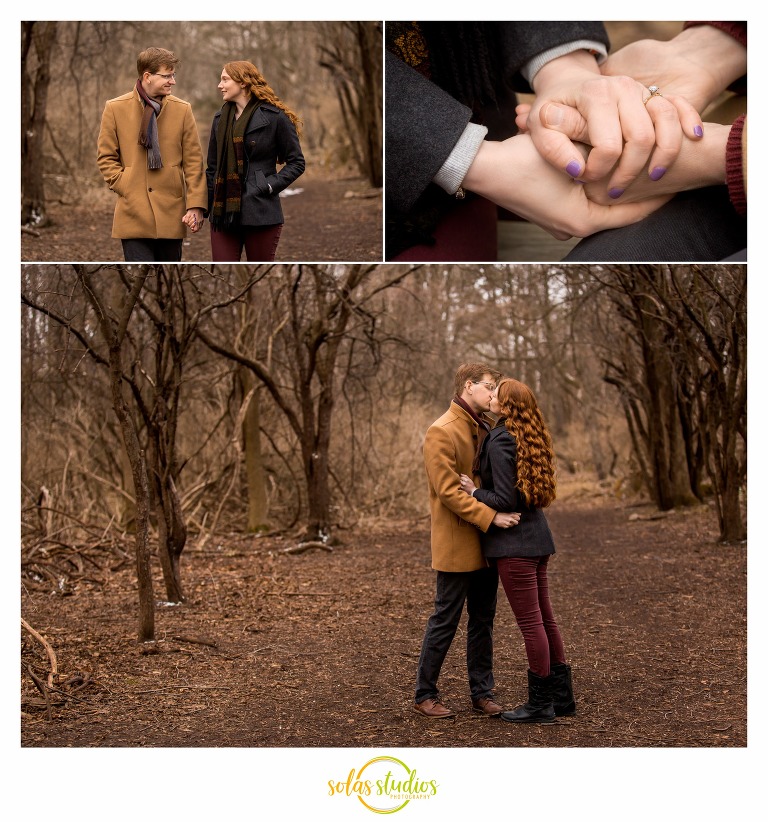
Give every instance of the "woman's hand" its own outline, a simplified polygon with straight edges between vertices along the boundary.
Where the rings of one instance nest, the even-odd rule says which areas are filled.
[[[202,228],[204,220],[203,209],[199,208],[192,208],[187,210],[187,211],[181,221],[188,226],[192,233],[196,233]]]
[[[662,179],[655,181],[648,175],[640,175],[621,195],[621,203],[630,203],[661,195],[674,194],[681,191],[726,183],[725,163],[727,142],[730,126],[706,122],[706,138],[700,140],[684,139],[675,165]],[[586,122],[575,108],[551,104],[546,113],[549,127],[560,131],[572,140],[581,141],[586,139]],[[587,197],[595,203],[609,205],[618,199],[615,192],[610,192],[604,180],[586,184],[584,188]],[[528,115],[526,107],[521,105],[518,109],[518,121]]]
[[[683,134],[677,107],[660,95],[653,96],[647,87],[628,76],[602,76],[593,56],[584,50],[555,59],[547,64],[534,76],[533,84],[536,95],[527,123],[527,128],[539,153],[553,166],[587,183],[608,177],[608,190],[617,198],[648,165],[652,180],[660,179],[673,164],[680,150]],[[578,155],[572,142],[561,132],[548,127],[546,111],[554,103],[576,108],[586,124],[586,143],[593,147],[585,164]],[[699,117],[691,105],[689,115]]]
[[[633,204],[604,205],[593,202],[587,198],[583,185],[575,182],[544,160],[535,147],[530,135],[517,135],[501,142],[484,141],[462,183],[464,188],[477,193],[504,208],[543,228],[558,239],[564,240],[574,236],[582,238],[601,230],[620,227],[639,221],[668,201],[671,195],[646,200]],[[588,150],[582,147],[584,153],[579,155],[583,160]]]
[[[719,94],[747,72],[747,50],[732,36],[712,26],[699,25],[684,30],[667,42],[647,39],[632,42],[610,55],[599,68],[604,75],[629,75],[646,85],[657,84],[667,99],[675,100],[679,96],[686,98],[699,113]],[[686,136],[695,136],[692,130],[696,122],[684,123]]]
[[[497,512],[493,520],[492,519],[492,524],[500,528],[507,528],[512,527],[518,524],[520,519],[520,513],[507,513]]]
[[[460,488],[468,494],[472,494],[476,487],[473,481],[469,476],[465,474],[460,474]]]

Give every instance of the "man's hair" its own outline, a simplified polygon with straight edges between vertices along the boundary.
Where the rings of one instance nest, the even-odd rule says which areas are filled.
[[[498,381],[501,377],[501,373],[486,363],[478,362],[462,363],[457,370],[455,376],[454,386],[456,395],[460,397],[463,392],[466,380],[477,381],[481,381],[486,374],[490,374],[493,380]]]
[[[139,54],[137,60],[137,72],[140,79],[146,71],[152,74],[158,73],[161,68],[166,67],[173,69],[179,64],[180,60],[174,53],[166,49],[155,47],[149,47]]]

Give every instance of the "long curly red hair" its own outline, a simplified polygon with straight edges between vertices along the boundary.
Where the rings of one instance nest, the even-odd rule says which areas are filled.
[[[230,61],[222,69],[236,82],[245,86],[247,91],[259,99],[271,104],[283,111],[289,118],[300,136],[302,123],[298,115],[288,108],[277,96],[273,89],[269,86],[256,66],[248,60]]]
[[[517,487],[527,503],[537,508],[548,507],[556,496],[555,459],[550,434],[533,392],[528,386],[512,378],[505,378],[498,383],[496,395],[507,430],[515,437],[517,450]]]

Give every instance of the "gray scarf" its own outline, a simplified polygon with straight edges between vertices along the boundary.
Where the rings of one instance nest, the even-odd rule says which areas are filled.
[[[147,160],[149,169],[158,169],[163,167],[159,145],[157,122],[157,115],[161,109],[161,104],[148,97],[144,91],[139,79],[136,88],[144,104],[144,110],[142,118],[138,142],[147,149]]]

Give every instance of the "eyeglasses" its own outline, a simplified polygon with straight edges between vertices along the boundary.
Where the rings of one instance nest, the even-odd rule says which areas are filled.
[[[153,73],[153,76],[159,76],[163,78],[167,81],[173,79],[175,80],[176,74],[177,73],[167,74],[157,73]]]
[[[485,386],[491,392],[495,391],[497,387],[495,383],[484,381],[473,381],[473,384],[481,384]]]

